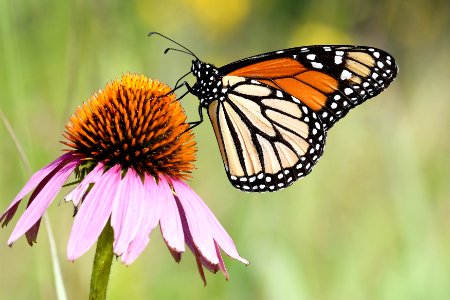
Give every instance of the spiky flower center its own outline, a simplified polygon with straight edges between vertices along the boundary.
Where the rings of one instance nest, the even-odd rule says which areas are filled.
[[[186,120],[186,116],[180,104],[173,94],[168,95],[171,89],[166,85],[156,80],[150,79],[143,75],[127,74],[122,76],[121,80],[116,80],[108,84],[104,89],[93,95],[89,101],[78,108],[66,126],[64,137],[68,140],[63,143],[85,158],[87,162],[103,162],[108,166],[120,164],[124,170],[132,167],[141,174],[146,172],[155,176],[159,173],[170,175],[185,179],[193,168],[193,163],[195,159],[196,145]]]

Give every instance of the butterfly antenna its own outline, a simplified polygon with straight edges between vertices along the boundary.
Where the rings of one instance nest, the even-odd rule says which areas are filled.
[[[179,49],[175,48],[167,48],[164,52],[164,54],[166,54],[170,51],[174,51],[183,53],[189,55],[193,56],[193,54],[184,50]]]
[[[198,57],[190,50],[181,44],[170,38],[158,32],[150,32],[148,35],[149,37],[153,35],[157,35],[168,40],[177,45],[181,47],[185,50],[188,52],[186,52],[176,49],[170,48],[166,49],[165,53],[168,53],[166,52],[170,50],[169,49],[177,50],[184,53],[189,54],[193,56],[198,60]]]

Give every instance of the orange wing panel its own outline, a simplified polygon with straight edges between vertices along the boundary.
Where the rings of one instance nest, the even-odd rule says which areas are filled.
[[[291,77],[308,70],[307,68],[297,61],[293,59],[289,58],[279,58],[275,59],[272,59],[249,65],[245,67],[236,70],[226,75],[235,76],[245,77],[252,78],[276,78]]]
[[[301,81],[325,93],[332,93],[338,89],[338,81],[334,78],[328,75],[321,72],[315,71],[309,71],[294,76]]]
[[[294,78],[283,78],[275,80],[275,81],[284,91],[290,94],[300,100],[306,105],[312,109],[316,111],[320,110],[325,104],[327,99],[327,96],[321,92],[302,82]]]

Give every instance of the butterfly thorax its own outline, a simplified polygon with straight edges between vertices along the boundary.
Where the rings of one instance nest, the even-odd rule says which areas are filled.
[[[222,88],[222,77],[215,66],[197,60],[192,62],[192,71],[197,80],[192,88],[192,92],[200,101],[200,105],[207,108],[212,101],[220,99],[224,99]]]

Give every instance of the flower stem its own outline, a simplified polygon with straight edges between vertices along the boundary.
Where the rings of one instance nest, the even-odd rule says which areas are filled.
[[[113,255],[113,247],[114,236],[112,228],[108,222],[102,232],[98,240],[96,250],[92,272],[91,278],[89,299],[94,300],[102,299],[106,299],[106,295],[109,278],[110,271],[112,263]]]

